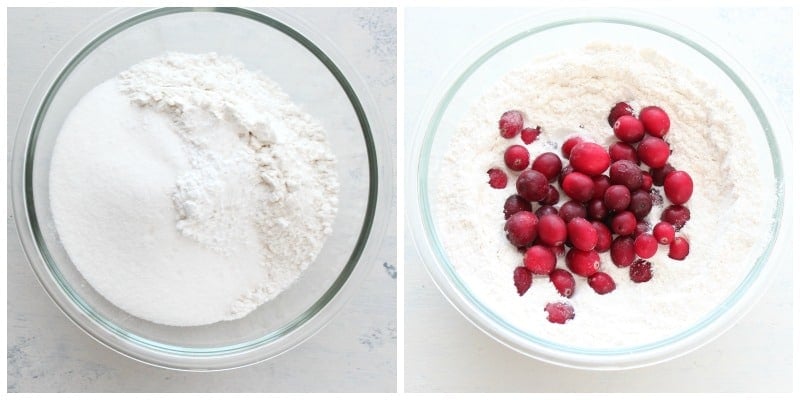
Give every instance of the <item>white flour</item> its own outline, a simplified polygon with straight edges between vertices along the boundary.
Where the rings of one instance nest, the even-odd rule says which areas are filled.
[[[447,254],[462,279],[482,302],[510,323],[541,338],[568,345],[589,348],[629,347],[660,340],[690,327],[723,301],[741,281],[766,243],[776,196],[769,182],[759,180],[757,164],[741,122],[734,110],[712,87],[696,79],[685,69],[650,51],[596,43],[580,51],[560,53],[534,63],[535,67],[511,72],[481,98],[466,116],[448,147],[454,150],[440,164],[435,209],[438,229]],[[532,161],[541,152],[552,151],[560,155],[560,143],[576,131],[605,147],[616,140],[606,120],[610,109],[617,101],[627,101],[637,110],[649,105],[659,105],[670,115],[672,125],[666,138],[674,150],[669,163],[689,173],[694,181],[694,192],[690,201],[691,219],[680,233],[690,241],[691,251],[685,262],[667,258],[667,246],[660,246],[657,255],[649,260],[653,263],[653,279],[640,285],[629,280],[628,269],[614,267],[608,252],[601,254],[601,270],[613,276],[617,290],[602,296],[595,293],[581,277],[576,276],[576,291],[570,299],[561,298],[546,276],[536,276],[529,291],[521,298],[515,291],[512,276],[514,268],[522,264],[522,255],[505,239],[502,208],[506,198],[515,192],[516,173],[509,173],[509,184],[505,190],[492,189],[487,183],[487,169],[504,166],[501,155],[510,144],[522,144],[521,139],[506,140],[497,133],[497,121],[504,111],[518,108],[527,114],[526,125],[542,125],[543,133],[529,147]],[[574,306],[576,318],[564,325],[548,323],[543,305],[552,301],[566,301]],[[654,207],[648,220],[657,222],[662,209]],[[556,267],[567,269],[562,256]]]
[[[330,232],[337,209],[338,186],[334,159],[321,126],[291,102],[275,83],[247,69],[238,61],[213,54],[193,55],[175,53],[144,61],[88,92],[73,109],[61,130],[52,158],[50,198],[56,227],[69,256],[92,287],[117,306],[138,317],[168,325],[198,325],[241,318],[291,285],[317,256]]]

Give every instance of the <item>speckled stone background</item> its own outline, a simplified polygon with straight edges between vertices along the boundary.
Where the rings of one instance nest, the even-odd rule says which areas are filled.
[[[448,392],[478,391],[527,392],[782,392],[792,391],[792,255],[790,246],[778,257],[779,271],[769,290],[737,325],[710,344],[689,355],[655,366],[628,371],[594,372],[558,367],[525,357],[496,342],[475,328],[452,307],[436,288],[418,257],[409,233],[406,228],[404,257],[405,285],[405,390],[411,392],[443,391]],[[787,8],[672,8],[647,10],[687,26],[712,40],[725,49],[748,70],[777,108],[787,126],[792,120],[792,10]],[[524,15],[546,11],[542,9],[420,9],[405,10],[405,111],[406,143],[411,144],[411,136],[431,87],[439,82],[452,64],[477,42],[497,29]],[[431,32],[436,32],[435,40],[431,40]],[[791,157],[791,149],[787,149],[786,157]],[[407,158],[406,165],[414,165]]]
[[[77,328],[59,311],[39,285],[29,267],[19,244],[10,205],[8,209],[7,391],[13,392],[327,392],[395,391],[397,335],[396,310],[396,203],[382,205],[393,209],[380,253],[361,289],[327,327],[297,348],[270,361],[236,370],[210,373],[176,372],[148,366],[122,356],[100,345]],[[391,8],[356,9],[350,8],[304,9],[290,11],[329,37],[365,80],[383,115],[386,130],[377,133],[388,136],[388,143],[396,143],[396,11]],[[86,25],[108,11],[103,9],[12,9],[8,10],[8,145],[10,151],[21,110],[36,79],[55,53]],[[396,149],[392,146],[392,164],[396,159]]]

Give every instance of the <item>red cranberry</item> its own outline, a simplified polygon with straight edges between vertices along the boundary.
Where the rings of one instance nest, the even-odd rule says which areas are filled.
[[[570,305],[566,303],[559,302],[557,303],[549,303],[546,305],[544,310],[548,313],[547,317],[548,321],[552,323],[565,324],[569,320],[575,319],[574,308]]]
[[[685,204],[690,198],[693,191],[693,182],[689,174],[683,171],[673,171],[667,175],[664,181],[664,191],[667,198],[674,204]]]
[[[632,212],[628,211],[622,211],[613,217],[611,221],[611,230],[615,233],[623,236],[630,235],[634,233],[637,221],[635,216]]]
[[[623,160],[627,160],[632,162],[638,165],[640,162],[638,158],[637,152],[635,148],[631,145],[627,143],[621,142],[616,142],[609,147],[609,153],[612,163],[616,161]]]
[[[597,272],[600,266],[600,261],[599,254],[595,251],[585,251],[573,248],[567,252],[565,259],[568,267],[572,272],[580,276],[587,277]]]
[[[664,245],[672,243],[675,238],[675,232],[674,228],[670,223],[662,221],[656,224],[653,229],[653,234],[659,243]]]
[[[514,283],[515,286],[520,297],[528,291],[532,283],[532,273],[528,269],[523,266],[520,266],[515,268],[513,275]]]
[[[565,248],[565,244],[563,243],[557,246],[549,246],[550,250],[554,253],[556,257],[559,257],[564,255],[566,250]]]
[[[547,275],[555,268],[556,258],[552,251],[547,247],[540,245],[534,245],[526,250],[523,258],[523,262],[526,268],[534,274],[543,275]]]
[[[597,243],[594,250],[600,253],[608,251],[610,249],[612,242],[612,234],[606,225],[601,222],[597,221],[590,222],[597,232]]]
[[[588,277],[588,283],[591,288],[597,293],[603,295],[608,293],[612,291],[616,288],[615,282],[611,276],[603,272],[596,272],[596,273]]]
[[[548,190],[546,197],[538,202],[541,205],[554,205],[558,203],[560,196],[559,192],[553,185],[549,185]]]
[[[662,138],[666,135],[670,127],[670,119],[666,112],[662,109],[656,106],[649,106],[643,108],[639,113],[639,117],[646,132],[654,136]]]
[[[521,211],[514,214],[506,221],[505,228],[508,240],[515,246],[528,246],[536,239],[538,218],[532,212],[526,211]]]
[[[514,110],[504,112],[499,121],[499,125],[500,135],[505,138],[512,138],[518,134],[523,129],[523,115],[520,111]]]
[[[628,209],[630,211],[633,213],[637,220],[640,220],[644,218],[649,214],[652,209],[653,203],[651,195],[647,191],[641,190],[635,190],[631,195],[631,200]]]
[[[670,223],[676,230],[680,230],[690,218],[690,213],[689,209],[681,205],[671,205],[663,210],[661,217],[661,220]]]
[[[633,114],[633,110],[631,106],[624,102],[619,102],[611,109],[608,118],[608,122],[611,127],[613,127],[618,118],[625,115],[629,116]]]
[[[562,162],[559,156],[551,152],[547,152],[541,154],[534,159],[531,169],[541,172],[542,174],[546,176],[549,182],[554,182],[558,177],[562,169]]]
[[[563,143],[561,148],[562,154],[565,158],[569,159],[572,149],[579,143],[583,142],[585,140],[579,136],[574,136],[569,138]]]
[[[620,236],[613,240],[610,249],[610,254],[613,263],[619,267],[623,267],[631,265],[635,258],[635,252],[634,239],[627,236]]]
[[[524,146],[520,145],[512,145],[507,148],[504,155],[504,161],[508,168],[514,171],[521,171],[528,167],[529,163],[529,152]]]
[[[537,217],[541,219],[543,216],[548,215],[558,215],[558,210],[556,207],[547,205],[548,206],[542,206],[537,209],[535,213]]]
[[[602,174],[609,166],[611,162],[610,157],[605,149],[601,146],[595,143],[589,142],[580,142],[572,150],[569,157],[570,163],[576,171],[592,176]]]
[[[651,136],[647,136],[638,144],[637,153],[639,159],[647,165],[653,168],[660,168],[667,164],[666,163],[670,154],[670,149],[668,144],[663,140],[657,137]]]
[[[603,220],[607,216],[608,212],[607,208],[604,204],[603,200],[597,199],[592,199],[587,203],[586,210],[588,218],[592,220],[599,221]]]
[[[604,194],[604,204],[609,211],[621,211],[627,209],[631,200],[631,195],[629,189],[622,185],[615,184],[609,187]]]
[[[592,180],[594,185],[592,198],[602,200],[605,192],[611,184],[610,185],[610,180],[608,176],[604,175],[599,175],[592,177]]]
[[[627,160],[619,160],[611,164],[609,172],[610,182],[613,185],[624,185],[631,191],[639,189],[642,185],[642,171],[634,162]]]
[[[507,174],[503,171],[497,168],[493,168],[486,171],[489,176],[489,183],[492,188],[499,189],[506,188],[508,179]]]
[[[559,216],[567,223],[572,219],[576,217],[586,218],[586,210],[584,206],[580,203],[573,200],[570,200],[561,205],[559,212]]]
[[[650,227],[648,223],[645,221],[638,221],[636,225],[633,236],[635,240],[637,237],[650,231]]]
[[[656,254],[658,247],[658,243],[654,236],[648,233],[644,233],[635,238],[634,243],[634,247],[636,255],[640,257],[645,259],[650,258]]]
[[[537,126],[536,128],[526,128],[522,129],[520,134],[522,141],[526,144],[530,144],[537,139],[541,131],[541,127]]]
[[[653,184],[653,179],[650,174],[646,172],[642,172],[642,184],[641,189],[647,191],[648,191],[652,188]]]
[[[565,194],[574,200],[581,202],[585,202],[591,199],[593,194],[594,184],[590,177],[580,172],[574,172],[569,174],[565,177],[561,186]]]
[[[671,172],[676,170],[671,164],[667,163],[663,167],[659,168],[650,168],[650,174],[652,177],[653,185],[658,186],[663,186],[666,176]]]
[[[512,215],[520,211],[532,211],[531,203],[526,200],[520,196],[515,194],[508,197],[504,204],[504,216],[506,220]]]
[[[674,241],[670,244],[669,249],[668,256],[673,259],[677,260],[681,260],[685,259],[688,255],[690,250],[689,242],[684,238],[679,236],[674,238]]]
[[[524,198],[529,201],[539,201],[545,199],[549,190],[549,184],[547,178],[539,172],[534,170],[524,170],[519,176],[516,183],[517,192]]]
[[[597,232],[590,222],[583,218],[577,217],[574,218],[567,224],[568,236],[574,248],[585,251],[593,250],[597,244],[598,236]]]
[[[566,223],[556,214],[554,215],[547,215],[540,217],[537,226],[539,240],[544,244],[550,246],[558,246],[564,243],[567,237],[568,232]]]
[[[630,115],[625,116],[620,116],[613,125],[613,129],[615,136],[624,142],[633,143],[640,141],[644,136],[644,126],[638,119]]]
[[[557,268],[552,271],[549,276],[550,280],[553,284],[557,291],[563,296],[567,298],[571,297],[574,292],[575,288],[575,279],[569,271],[563,269]]]
[[[649,261],[638,259],[632,263],[629,270],[629,275],[632,281],[637,283],[641,283],[649,281],[652,277],[651,263]]]

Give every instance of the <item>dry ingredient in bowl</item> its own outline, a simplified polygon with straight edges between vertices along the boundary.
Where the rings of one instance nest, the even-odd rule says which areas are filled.
[[[598,349],[629,347],[652,343],[686,330],[722,303],[743,280],[768,241],[775,195],[769,181],[761,180],[751,141],[735,109],[710,85],[694,77],[690,71],[650,50],[595,42],[582,49],[553,54],[509,73],[472,106],[448,145],[453,150],[444,156],[438,170],[434,211],[441,240],[451,264],[475,297],[500,318],[531,335],[564,345]],[[581,210],[581,201],[591,205],[591,195],[580,190],[588,186],[579,175],[552,184],[554,189],[517,197],[519,180],[545,180],[570,163],[561,146],[577,146],[575,135],[606,150],[622,138],[638,146],[651,135],[640,137],[638,130],[620,126],[615,137],[608,109],[624,101],[644,120],[645,106],[658,105],[669,115],[671,124],[664,139],[670,145],[669,163],[690,175],[693,192],[686,194],[686,180],[669,194],[650,177],[656,203],[643,219],[645,232],[662,239],[670,233],[655,227],[671,199],[691,210],[691,218],[675,233],[676,251],[641,239],[635,246],[636,220],[626,221],[622,237],[630,235],[630,260],[612,261],[613,250],[599,251],[599,273],[595,273],[595,260],[588,256],[572,262],[586,268],[584,277],[567,267],[569,255],[557,254],[556,274],[536,274],[551,270],[553,258],[544,256],[548,247],[536,246],[522,252],[513,243],[530,243],[526,230],[504,231],[508,215],[520,214],[512,224],[526,225],[539,210],[538,232],[550,237],[565,235],[580,242],[570,245],[589,248],[596,238],[585,239],[583,235],[592,229],[585,220],[562,227],[538,209],[554,205],[564,221]],[[608,173],[605,159],[594,172],[592,162],[578,168],[590,175]],[[606,205],[620,201],[620,216],[629,200],[613,194]],[[609,151],[616,157],[626,157],[625,145]],[[535,162],[543,163],[534,169],[548,173],[547,178],[529,172]],[[551,159],[537,160],[537,155],[552,152]],[[532,196],[543,200],[532,204],[523,198]],[[539,181],[524,187],[542,188]],[[521,110],[520,116],[508,110]]]
[[[337,210],[338,184],[334,159],[322,127],[290,100],[279,86],[261,74],[247,70],[238,60],[213,54],[172,53],[141,62],[91,90],[76,105],[64,123],[54,148],[50,176],[50,200],[57,231],[68,255],[89,284],[112,303],[134,316],[166,325],[191,326],[241,318],[289,287],[316,257],[330,233]]]

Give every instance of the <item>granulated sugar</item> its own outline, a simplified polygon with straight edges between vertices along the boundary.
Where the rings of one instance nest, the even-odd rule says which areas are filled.
[[[709,85],[692,77],[692,73],[652,51],[595,43],[582,50],[560,53],[529,64],[529,68],[513,71],[486,92],[471,109],[448,146],[450,150],[440,164],[434,210],[439,234],[452,265],[478,299],[507,322],[538,337],[567,345],[590,348],[628,347],[658,341],[688,328],[721,303],[743,279],[766,244],[776,196],[770,182],[760,181],[750,142],[733,107]],[[502,154],[510,144],[523,144],[518,137],[509,141],[498,134],[497,122],[502,112],[516,108],[526,113],[526,126],[542,125],[543,133],[528,147],[532,158],[548,150],[560,155],[559,145],[575,132],[606,147],[616,141],[606,120],[610,107],[623,100],[637,109],[656,104],[670,114],[672,125],[666,138],[673,150],[669,163],[689,173],[694,181],[694,194],[687,204],[692,218],[680,232],[691,244],[691,252],[684,262],[669,259],[664,245],[652,259],[654,277],[648,282],[635,284],[628,276],[628,268],[616,268],[607,252],[601,254],[601,270],[611,275],[618,286],[612,293],[597,295],[583,278],[576,276],[576,291],[569,300],[560,296],[546,276],[536,276],[530,289],[522,298],[517,294],[512,277],[514,268],[522,264],[522,254],[504,238],[503,201],[514,192],[517,173],[510,172],[508,188],[500,190],[489,187],[486,171],[494,167],[504,168]],[[548,322],[543,308],[548,302],[564,301],[573,305],[576,317],[563,325]],[[652,226],[660,217],[661,209],[655,206],[648,218]],[[567,269],[561,256],[556,267]]]
[[[317,256],[330,232],[337,209],[338,185],[334,160],[323,129],[293,103],[276,84],[260,74],[246,70],[240,62],[213,54],[193,55],[175,53],[142,62],[88,92],[70,113],[61,130],[53,154],[50,181],[50,200],[58,233],[70,258],[91,286],[115,305],[140,318],[168,325],[199,325],[243,317],[290,286]]]

